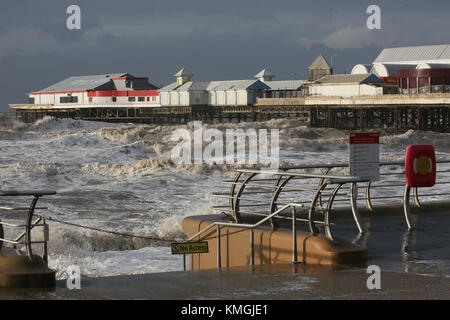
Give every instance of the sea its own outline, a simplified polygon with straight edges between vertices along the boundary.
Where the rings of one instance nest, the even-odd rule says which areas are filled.
[[[168,243],[172,240],[182,241],[185,237],[181,227],[183,218],[188,216],[210,214],[217,202],[212,193],[228,191],[222,180],[232,178],[237,165],[223,164],[175,164],[170,157],[176,142],[171,138],[177,129],[192,129],[195,124],[173,125],[164,125],[98,122],[46,117],[33,123],[24,123],[10,114],[1,114],[0,119],[0,190],[55,190],[58,194],[42,197],[38,206],[48,208],[35,212],[69,224],[50,221],[48,252],[49,267],[57,271],[57,279],[65,279],[68,275],[69,266],[79,266],[83,275],[93,277],[179,271],[183,268],[181,256],[171,254]],[[213,128],[224,132],[228,129],[276,129],[279,133],[279,156],[281,165],[303,165],[349,161],[348,131],[326,128],[311,128],[303,120],[286,118],[255,122],[203,124],[204,129]],[[412,144],[434,144],[439,159],[450,159],[450,134],[412,130],[401,132],[384,128],[380,132],[380,153],[382,161],[403,161],[406,146]],[[0,217],[3,221],[23,223],[25,212],[0,211]],[[9,198],[1,197],[0,206],[29,205],[30,198]],[[15,235],[18,231],[5,228],[6,235]],[[117,233],[136,235],[137,237],[125,236]]]

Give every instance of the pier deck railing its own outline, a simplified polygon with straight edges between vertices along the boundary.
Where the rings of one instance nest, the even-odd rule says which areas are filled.
[[[0,212],[8,212],[27,211],[25,224],[17,224],[9,223],[0,220],[0,251],[4,243],[10,244],[21,253],[23,252],[17,249],[23,245],[25,248],[25,254],[31,261],[33,258],[33,251],[32,244],[43,244],[43,259],[46,264],[48,263],[48,254],[47,250],[48,234],[48,225],[43,217],[40,216],[33,220],[35,210],[44,210],[48,208],[44,207],[37,207],[37,202],[42,196],[55,195],[55,191],[0,191],[0,197],[32,197],[31,204],[27,207],[18,207],[0,206]],[[25,230],[13,239],[6,239],[3,226]],[[32,229],[36,227],[43,227],[43,240],[33,240],[31,234]]]

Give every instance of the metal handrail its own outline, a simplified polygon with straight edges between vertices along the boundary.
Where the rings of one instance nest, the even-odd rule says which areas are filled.
[[[349,167],[349,163],[335,163],[333,164],[293,166],[284,166],[276,170],[269,170],[262,168],[241,168],[235,170],[237,174],[233,180],[223,181],[231,185],[229,193],[214,195],[229,200],[229,206],[213,206],[218,209],[228,208],[235,222],[213,222],[189,238],[188,242],[200,237],[211,229],[216,228],[217,250],[217,268],[221,269],[222,264],[221,255],[221,228],[226,226],[246,229],[250,230],[250,264],[254,266],[254,229],[268,221],[274,226],[273,219],[288,219],[292,221],[292,262],[297,263],[297,231],[296,221],[307,222],[312,235],[316,235],[318,231],[316,224],[323,225],[326,237],[330,240],[335,241],[331,232],[330,212],[334,201],[345,201],[345,199],[335,199],[336,195],[343,195],[338,192],[345,184],[350,184],[350,199],[353,216],[359,231],[360,236],[364,231],[360,223],[357,202],[358,198],[357,183],[366,183],[366,189],[364,199],[368,209],[374,212],[371,199],[385,199],[403,197],[403,201],[405,218],[408,228],[411,229],[409,201],[411,188],[413,190],[414,200],[415,205],[420,207],[418,189],[395,183],[374,187],[398,187],[405,186],[404,196],[371,197],[370,193],[372,182],[367,178],[351,176],[329,174],[332,169]],[[320,179],[317,188],[297,188],[287,187],[286,190],[295,191],[309,191],[315,193],[310,205],[307,219],[297,218],[295,208],[304,208],[303,201],[286,203],[280,209],[276,208],[276,204],[284,204],[276,199],[290,181],[300,179]],[[259,213],[239,210],[240,200],[244,200],[271,204],[269,214]],[[240,223],[240,212],[265,217],[253,224]],[[325,174],[317,174],[294,172],[289,171],[298,169],[325,169]],[[271,201],[241,196],[245,194],[271,194]],[[336,184],[326,202],[322,202],[323,191],[331,184]],[[379,166],[404,166],[404,161],[393,161],[391,162],[381,162]],[[323,221],[314,219],[316,207],[320,208],[323,215]],[[292,217],[280,215],[288,209],[292,208]],[[245,204],[241,207],[260,207],[264,204]],[[383,175],[403,175],[405,172],[391,172]],[[276,178],[257,178],[260,175],[272,175]],[[183,267],[186,271],[186,254],[183,254]],[[439,160],[435,163],[450,163],[450,160]],[[254,188],[252,192],[245,192],[246,187]],[[437,172],[450,172],[450,170],[438,170]],[[438,182],[435,184],[446,184],[450,182]],[[274,185],[269,185],[269,181],[274,181]],[[446,195],[450,193],[441,193],[436,195]],[[257,184],[260,180],[265,184]],[[262,191],[253,191],[257,188]]]
[[[254,224],[240,223],[239,221],[231,222],[214,222],[190,237],[187,241],[191,241],[199,237],[216,226],[217,230],[217,265],[220,270],[221,267],[220,228],[226,226],[248,229],[250,230],[250,264],[254,265],[254,229],[266,222],[274,218],[289,208],[293,208],[292,215],[293,251],[293,263],[297,262],[296,225],[297,221],[305,222],[309,224],[310,231],[312,235],[316,235],[318,232],[316,225],[319,224],[324,226],[326,237],[332,241],[334,241],[330,226],[329,216],[331,211],[334,198],[343,185],[349,183],[353,185],[359,182],[367,182],[369,179],[352,176],[341,176],[312,174],[294,173],[275,171],[260,171],[256,172],[250,169],[237,169],[239,176],[243,173],[250,173],[250,177],[254,177],[257,174],[269,174],[288,178],[297,177],[321,179],[322,183],[311,203],[309,212],[308,219],[301,219],[296,217],[295,207],[299,207],[304,208],[303,204],[291,202],[286,204],[280,208],[275,210]],[[328,201],[326,209],[322,210],[324,217],[323,221],[317,221],[315,218],[315,208],[320,194],[327,186],[333,184],[337,185],[333,190]],[[362,231],[356,201],[352,195],[351,203],[355,221],[361,233]],[[234,206],[240,198],[239,196],[243,190],[242,187],[237,191],[236,197],[230,197],[234,200]],[[186,271],[186,256],[183,254],[183,267]],[[252,179],[247,177],[245,181]],[[236,207],[232,211],[237,212]],[[234,193],[234,183],[232,189]],[[274,203],[272,200],[272,209]]]
[[[221,270],[221,264],[220,227],[229,226],[239,228],[250,229],[250,264],[254,266],[254,229],[263,224],[263,223],[289,208],[290,207],[294,208],[301,205],[293,203],[289,203],[281,208],[275,212],[267,216],[254,224],[233,223],[227,222],[214,222],[192,236],[186,240],[189,242],[193,240],[213,228],[217,226],[217,268]],[[297,220],[295,217],[295,210],[293,210],[293,258],[294,262],[297,262],[297,248],[295,221]],[[183,268],[186,272],[186,254],[183,254]]]
[[[320,174],[316,174],[293,172],[286,171],[287,167],[284,167],[285,170],[273,170],[246,168],[236,169],[237,175],[232,183],[232,187],[228,196],[218,195],[218,197],[229,199],[229,204],[230,214],[238,224],[240,221],[240,200],[261,203],[270,203],[270,209],[269,214],[277,211],[277,205],[282,205],[287,203],[277,201],[279,195],[288,182],[295,179],[320,179],[318,188],[314,189],[307,188],[307,191],[311,191],[318,194],[314,202],[314,206],[318,203],[325,215],[324,219],[328,219],[329,212],[322,207],[322,202],[321,198],[325,187],[331,184],[339,184],[339,189],[345,184],[354,184],[360,182],[368,182],[368,179],[354,176],[342,175]],[[258,175],[273,175],[277,177],[275,183],[271,189],[271,200],[258,199],[241,196],[245,193],[245,188],[254,181],[261,180]],[[356,200],[351,197],[351,205],[355,221],[359,231],[363,232],[359,219]],[[330,202],[330,206],[337,194],[337,191],[328,195],[334,197]],[[275,222],[271,218],[270,221],[273,229],[276,228]],[[326,234],[332,239],[331,232],[327,227]],[[309,203],[308,201],[294,202],[298,204],[305,204]],[[244,175],[244,183],[238,180]],[[313,212],[308,213],[313,216],[315,209],[309,209]],[[313,223],[310,227],[311,231],[315,230]],[[269,181],[274,179],[264,179]],[[269,186],[266,187],[270,191]],[[245,177],[246,173],[249,176]]]
[[[36,205],[38,201],[42,196],[51,195],[55,195],[57,191],[20,191],[14,190],[6,191],[0,190],[0,197],[16,197],[31,196],[33,197],[30,205],[28,208],[20,207],[15,208],[7,207],[1,207],[0,210],[11,211],[22,211],[26,210],[28,211],[25,225],[7,223],[0,220],[0,251],[1,251],[3,243],[13,244],[14,248],[18,245],[24,245],[28,259],[33,260],[33,255],[32,244],[43,244],[43,259],[46,264],[48,263],[48,254],[47,250],[48,234],[48,225],[43,217],[39,217],[33,222],[34,211],[38,209],[47,209],[43,207],[37,207]],[[25,230],[18,236],[14,239],[6,239],[4,234],[3,225],[16,228],[25,228]],[[31,237],[31,232],[34,227],[43,227],[44,241],[33,241]],[[23,238],[25,238],[25,242],[20,242]]]
[[[281,192],[292,191],[313,191],[318,190],[325,180],[335,178],[341,179],[348,178],[352,179],[352,177],[342,176],[336,176],[329,174],[330,170],[337,168],[344,168],[349,167],[349,163],[332,163],[330,164],[305,165],[291,166],[283,166],[276,170],[268,170],[265,168],[244,168],[236,169],[237,175],[234,180],[226,181],[227,184],[232,184],[231,189],[228,195],[230,215],[232,215],[238,223],[241,211],[239,210],[240,200],[264,202],[263,200],[255,199],[250,199],[242,195],[246,194],[245,189],[247,187],[255,189],[259,187],[261,191],[251,193],[271,193],[272,201],[272,206],[278,204],[283,204],[276,201]],[[393,186],[405,186],[405,184],[392,183],[384,185],[379,185],[373,186],[373,182],[366,180],[366,187],[365,196],[361,199],[365,200],[366,206],[370,211],[375,211],[371,200],[381,199],[386,199],[403,198],[405,203],[405,194],[399,196],[395,195],[380,197],[371,197],[371,188],[377,188]],[[297,188],[285,187],[289,180],[300,179],[308,179],[308,177],[321,178],[316,189]],[[255,179],[255,176],[259,174],[269,174],[277,176],[274,186],[266,182],[263,184],[255,183],[258,181],[274,181],[274,178]],[[290,171],[298,169],[325,169],[324,174],[309,174],[294,172]],[[379,166],[404,166],[404,161],[390,161],[388,162],[381,162]],[[420,207],[419,197],[417,188],[413,188],[413,197],[415,206]],[[401,172],[395,172],[381,173],[382,176],[397,175],[404,175],[404,170]],[[322,207],[322,193],[319,193],[317,201],[320,207]],[[450,160],[443,159],[435,162],[439,164],[450,163]],[[245,174],[252,175],[243,182],[240,178]],[[350,189],[353,189],[351,196],[356,189],[356,184],[351,183]],[[281,176],[290,176],[282,184],[281,182]],[[449,170],[437,170],[438,173],[445,173],[450,172]],[[449,183],[445,181],[439,181],[435,183],[441,185]],[[352,202],[352,211],[357,205]],[[438,195],[447,195],[447,193],[439,193]],[[345,201],[342,199],[337,199],[334,201]],[[273,207],[268,211],[273,213]],[[271,219],[272,227],[275,228],[274,224]],[[407,221],[408,227],[411,227],[410,223]],[[358,227],[361,233],[363,228]],[[267,199],[265,203],[270,202]],[[222,195],[220,197],[227,197]]]

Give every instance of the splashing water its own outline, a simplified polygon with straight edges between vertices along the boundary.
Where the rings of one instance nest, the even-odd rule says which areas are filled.
[[[177,129],[194,127],[191,122],[187,125],[169,126],[101,123],[67,119],[57,120],[47,117],[32,124],[24,124],[18,120],[1,116],[0,121],[0,173],[1,189],[57,189],[58,195],[43,198],[40,204],[49,208],[43,214],[84,225],[135,234],[167,238],[183,238],[181,224],[182,218],[190,215],[209,214],[214,203],[210,193],[225,191],[221,179],[233,176],[232,169],[236,166],[224,164],[177,165],[169,158],[175,143],[171,141],[172,132]],[[181,270],[182,264],[178,256],[171,256],[169,248],[159,243],[137,238],[124,237],[57,224],[51,224],[49,248],[49,266],[58,271],[58,278],[65,278],[68,265],[80,265],[82,273],[92,276],[100,276]],[[309,128],[306,124],[294,119],[279,119],[253,123],[204,124],[204,129],[213,128],[221,130],[251,127],[257,129],[280,129],[280,159],[283,164],[306,164],[330,162],[347,161],[347,132],[335,129]],[[382,132],[382,160],[398,160],[403,158],[404,149],[406,145],[423,141],[433,143],[438,152],[450,152],[449,134],[411,131],[398,135]],[[20,215],[8,215],[8,219],[17,220],[22,219]]]

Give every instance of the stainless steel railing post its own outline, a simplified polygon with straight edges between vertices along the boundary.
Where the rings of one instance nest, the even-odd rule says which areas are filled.
[[[234,195],[237,184],[242,174],[243,173],[238,173],[235,177],[231,186],[229,196],[230,196],[229,203],[229,210],[231,215],[235,220],[235,222],[239,223],[239,213],[236,213],[235,210]]]
[[[13,211],[22,211],[26,210],[28,211],[24,225],[20,225],[2,222],[0,224],[0,249],[3,245],[3,243],[9,243],[17,250],[17,245],[24,245],[26,255],[29,260],[33,260],[33,253],[32,244],[43,244],[43,254],[42,258],[47,265],[48,261],[48,250],[49,232],[48,225],[43,217],[38,215],[38,218],[33,222],[34,213],[36,209],[48,209],[46,208],[40,208],[36,207],[39,198],[46,195],[55,195],[57,191],[25,191],[9,190],[11,191],[0,190],[0,197],[15,197],[34,196],[29,207],[19,207],[15,208],[5,207],[1,207],[2,210]],[[24,228],[26,229],[14,239],[5,239],[3,225],[18,228]],[[33,241],[31,235],[32,229],[37,226],[43,227],[43,240]],[[22,237],[26,241],[21,242]],[[42,224],[38,224],[42,221]]]
[[[418,188],[416,187],[413,188],[413,193],[414,203],[416,207],[421,207],[420,200],[419,202]]]
[[[358,193],[357,188],[357,184],[358,183],[354,182],[352,183],[351,184],[350,190],[351,198],[351,207],[355,222],[357,226],[359,233],[364,233],[364,231],[361,225],[360,220],[359,213],[357,205],[357,199]]]
[[[296,213],[295,207],[292,207],[292,249],[292,257],[293,263],[297,263],[297,236],[296,221],[296,217],[295,213]]]
[[[253,266],[254,264],[254,229],[252,228],[250,228],[250,265]]]
[[[315,216],[315,212],[318,199],[321,195],[321,192],[327,187],[328,183],[325,181],[317,190],[315,195],[311,203],[309,210],[308,217],[309,223],[309,227],[311,234],[312,235],[316,235],[318,234],[318,230],[315,224],[314,220]]]
[[[27,256],[31,261],[32,259],[32,251],[31,240],[32,220],[33,216],[35,207],[40,195],[35,195],[31,203],[28,213],[26,223],[26,232],[25,236],[26,242],[26,250]]]
[[[43,231],[44,235],[43,250],[43,258],[44,262],[48,265],[48,250],[49,232],[49,227],[44,218],[43,220]]]
[[[317,202],[320,208],[323,209],[322,196],[320,193]],[[322,186],[325,180],[325,179],[323,176],[319,181],[317,188],[318,189]],[[329,173],[333,168],[334,167],[328,167],[323,174],[326,175],[330,174]]]
[[[256,177],[256,173],[251,173],[242,183],[242,184],[236,193],[234,200],[234,213],[236,222],[239,222],[240,220],[240,206],[239,208],[240,201],[240,197],[248,183],[255,175]]]
[[[3,226],[4,225],[0,224],[0,237],[2,240],[0,242],[0,253],[1,251],[3,246],[4,232]],[[1,224],[1,220],[0,218],[0,222]]]
[[[371,187],[371,183],[369,180],[366,185],[366,190],[365,197],[366,205],[367,209],[368,209],[372,212],[374,212],[375,211],[372,204],[371,199],[370,193]]]
[[[217,225],[217,267],[219,271],[221,268],[221,233],[221,226],[219,225]]]
[[[407,184],[405,187],[404,196],[403,202],[405,219],[408,227],[408,231],[412,229],[412,226],[410,216],[410,207],[409,203],[411,187],[410,188]]]

